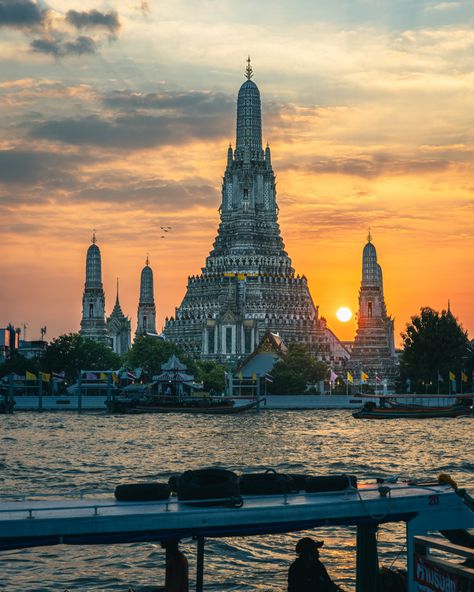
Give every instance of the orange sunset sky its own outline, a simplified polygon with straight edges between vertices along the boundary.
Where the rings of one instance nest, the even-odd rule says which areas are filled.
[[[422,305],[445,309],[449,298],[454,313],[474,338],[474,5],[472,1],[386,0],[284,0],[280,1],[176,0],[131,2],[0,0],[0,207],[2,227],[0,325],[27,326],[27,339],[39,338],[40,326],[48,326],[47,339],[79,329],[86,254],[94,227],[101,252],[107,313],[113,308],[117,275],[122,307],[135,328],[140,272],[148,252],[154,273],[159,330],[183,297],[188,275],[198,274],[216,234],[221,183],[229,141],[235,143],[236,96],[244,77],[245,60],[250,53],[262,100],[263,136],[271,145],[283,239],[297,273],[307,275],[314,301],[340,339],[354,339],[355,320],[343,325],[334,315],[341,305],[357,309],[362,250],[370,227],[384,275],[387,309],[395,318],[396,336]],[[173,226],[164,238],[159,226]]]

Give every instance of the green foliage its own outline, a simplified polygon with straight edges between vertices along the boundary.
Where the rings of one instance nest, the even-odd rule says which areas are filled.
[[[187,366],[189,373],[195,373],[196,369],[196,364],[194,360],[188,356],[179,346],[172,342],[147,336],[140,336],[134,343],[131,349],[124,355],[123,360],[124,365],[129,369],[142,368],[145,374],[150,377],[161,373],[161,365],[165,362],[174,354],[179,358],[181,362]]]
[[[315,361],[304,345],[297,343],[291,343],[283,359],[276,363],[271,372],[274,381],[268,387],[270,392],[274,394],[300,394],[305,393],[308,383],[315,383],[326,378],[328,371],[328,366],[323,362]]]
[[[52,341],[47,347],[41,361],[41,369],[47,372],[57,372],[64,371],[68,380],[72,380],[76,378],[80,370],[115,370],[120,368],[121,362],[120,357],[116,354],[108,347],[102,344],[83,337],[77,333],[71,333],[60,336]]]
[[[28,371],[36,374],[39,369],[39,365],[37,359],[30,360],[19,354],[16,351],[10,358],[0,365],[0,377],[2,377],[14,373],[20,376],[25,376],[25,372]]]
[[[203,382],[204,390],[210,392],[210,391],[221,392],[225,389],[225,373],[226,371],[224,366],[211,361],[197,361],[196,366],[197,370],[195,380]]]
[[[419,315],[413,316],[402,334],[403,344],[403,352],[401,358],[401,382],[403,386],[408,377],[412,382],[412,391],[417,392],[436,392],[438,387],[438,372],[444,380],[440,385],[440,392],[448,392],[448,375],[450,371],[459,376],[461,371],[470,365],[468,357],[472,357],[467,334],[450,311],[444,310],[440,313],[427,307],[421,309]]]

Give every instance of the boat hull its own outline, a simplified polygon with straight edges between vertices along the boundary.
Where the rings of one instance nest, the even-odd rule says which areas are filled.
[[[409,407],[404,407],[381,408],[377,407],[369,410],[363,408],[357,411],[352,414],[354,418],[363,419],[390,419],[411,418],[415,419],[430,418],[448,418],[453,417],[468,416],[472,413],[470,407],[463,405],[456,405],[449,407],[437,407],[439,408],[429,407],[424,408],[420,407],[411,408]]]

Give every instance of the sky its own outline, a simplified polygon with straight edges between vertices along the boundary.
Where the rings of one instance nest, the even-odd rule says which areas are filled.
[[[27,339],[39,339],[41,326],[47,326],[47,339],[79,330],[86,254],[94,228],[101,251],[107,313],[112,311],[119,276],[121,306],[135,330],[140,273],[148,253],[153,270],[159,330],[183,299],[188,276],[199,273],[216,235],[221,186],[229,142],[235,143],[236,94],[244,79],[245,60],[249,54],[262,98],[263,136],[271,145],[283,239],[297,273],[307,275],[312,297],[331,328],[342,340],[354,339],[356,321],[343,324],[335,318],[341,305],[357,310],[362,251],[370,227],[384,275],[384,291],[388,311],[395,319],[396,338],[421,307],[450,308],[474,338],[474,3],[470,0],[449,1],[423,0],[260,0],[64,1],[0,0],[0,215],[2,234],[0,253],[0,325],[27,326]],[[160,226],[172,226],[167,234]]]

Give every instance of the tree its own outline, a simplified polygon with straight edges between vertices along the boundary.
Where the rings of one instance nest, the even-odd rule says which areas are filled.
[[[226,370],[224,366],[211,361],[198,361],[196,364],[197,369],[196,376],[196,380],[203,382],[204,390],[207,391],[212,391],[222,392],[225,388],[225,374]]]
[[[436,311],[428,307],[420,309],[420,314],[412,317],[411,322],[406,325],[406,331],[402,333],[403,345],[403,352],[401,358],[401,380],[403,385],[410,378],[414,392],[436,392],[438,387],[438,375],[443,379],[440,385],[440,392],[448,392],[449,372],[454,372],[458,377],[461,371],[469,364],[468,357],[471,356],[467,333],[458,322],[449,310]]]
[[[25,376],[26,371],[33,373],[37,373],[39,369],[39,365],[37,359],[28,359],[21,355],[16,352],[11,354],[10,358],[0,365],[0,377],[3,377],[12,373],[14,373],[20,376]]]
[[[57,372],[64,371],[67,379],[71,380],[76,378],[80,370],[115,370],[120,368],[121,364],[120,357],[105,345],[83,337],[77,333],[71,333],[62,335],[55,339],[48,345],[40,362],[43,370],[47,372]]]
[[[124,355],[123,359],[124,365],[130,369],[138,368],[142,368],[145,374],[149,376],[157,375],[161,373],[161,365],[168,360],[170,356],[175,355],[179,358],[182,363],[186,365],[190,373],[195,372],[196,368],[195,362],[177,345],[172,342],[147,336],[140,336],[134,343],[131,349]]]
[[[291,343],[283,359],[276,363],[271,372],[273,377],[273,382],[269,387],[270,392],[276,394],[301,394],[305,392],[308,383],[315,383],[327,377],[328,369],[327,365],[323,362],[318,362],[313,358],[304,345],[297,343]]]

